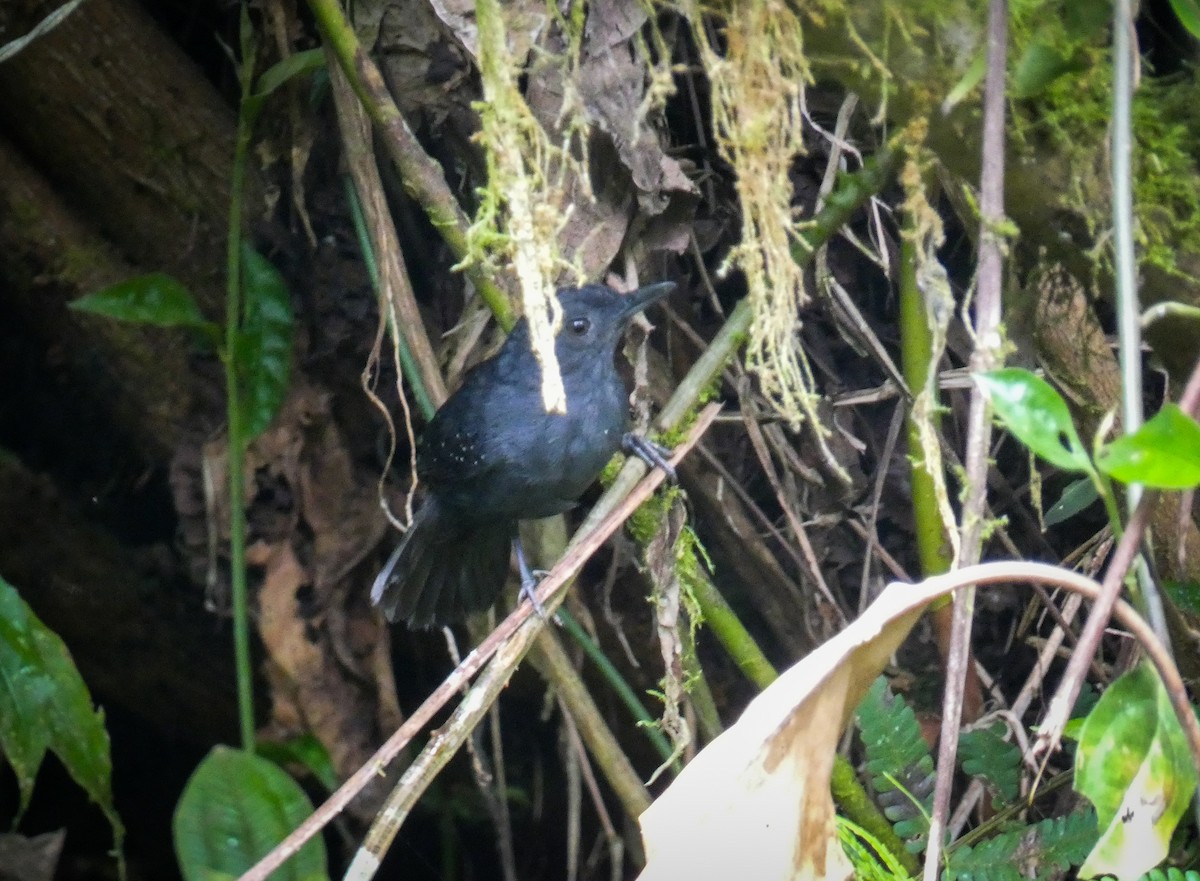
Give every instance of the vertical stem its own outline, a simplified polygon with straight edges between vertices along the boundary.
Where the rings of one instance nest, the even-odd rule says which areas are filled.
[[[910,458],[922,457],[920,464],[914,461],[910,473],[912,502],[917,548],[923,577],[949,572],[951,561],[947,552],[948,543],[944,524],[938,508],[937,491],[930,462],[923,458],[919,428],[911,410],[907,422],[908,449]],[[916,247],[910,236],[901,238],[900,251],[901,264],[899,287],[899,301],[903,374],[909,388],[916,392],[925,386],[933,351],[932,335],[926,316],[925,298],[916,280]],[[938,422],[936,409],[930,407],[930,417],[936,429]]]
[[[240,74],[242,93],[232,172],[227,247],[227,295],[225,325],[226,334],[223,354],[227,404],[227,450],[229,481],[231,590],[240,737],[242,748],[249,753],[254,751],[253,681],[250,651],[249,616],[245,563],[244,453],[246,445],[242,428],[237,355],[241,316],[241,236],[245,165],[249,146],[251,122],[246,103],[252,86],[253,52],[247,52],[249,20],[242,7],[243,55]]]
[[[998,367],[1000,347],[1002,256],[999,227],[1003,219],[1005,139],[1004,135],[1007,32],[1007,0],[990,0],[987,30],[987,72],[984,89],[980,200],[981,228],[975,304],[975,343],[970,366],[974,373]],[[963,685],[970,660],[970,638],[974,604],[974,585],[962,588],[955,598],[952,637],[946,673],[946,684],[933,806],[924,871],[924,881],[936,881],[953,781],[963,701]],[[986,502],[988,459],[991,435],[990,406],[977,386],[971,393],[965,461],[966,485],[961,520],[959,567],[973,565],[980,560]]]
[[[1135,56],[1132,7],[1131,0],[1115,0],[1113,24],[1113,106],[1111,140],[1112,201],[1115,279],[1122,397],[1122,417],[1124,433],[1135,432],[1143,422],[1140,308],[1136,274],[1137,269],[1133,227],[1132,108]],[[1130,590],[1136,605],[1149,622],[1164,645],[1171,645],[1162,599],[1144,558],[1140,557],[1133,563],[1137,588]],[[1126,502],[1129,515],[1135,513],[1143,492],[1142,484],[1127,485]]]
[[[1126,433],[1135,432],[1143,422],[1143,412],[1139,313],[1133,226],[1132,159],[1132,132],[1131,111],[1133,84],[1132,14],[1130,0],[1115,0],[1113,27],[1113,108],[1111,142],[1112,203],[1115,279],[1118,311],[1119,353],[1123,389],[1122,412],[1123,428]],[[1136,483],[1128,486],[1127,504],[1130,514],[1136,507],[1143,488]]]

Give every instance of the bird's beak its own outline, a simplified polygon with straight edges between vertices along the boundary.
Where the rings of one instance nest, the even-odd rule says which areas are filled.
[[[628,294],[624,295],[624,301],[621,319],[626,319],[643,310],[652,304],[664,298],[675,289],[676,283],[667,281],[641,287]]]

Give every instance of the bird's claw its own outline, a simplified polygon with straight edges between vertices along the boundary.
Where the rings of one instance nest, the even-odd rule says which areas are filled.
[[[546,609],[537,596],[536,591],[541,579],[546,574],[544,570],[535,570],[529,580],[522,578],[519,593],[520,598],[528,599],[538,617],[544,621],[547,617]]]
[[[547,617],[545,608],[536,595],[536,591],[541,579],[548,574],[545,570],[532,569],[529,565],[519,536],[514,536],[513,545],[516,556],[520,578],[519,598],[528,598],[539,618],[544,621]]]
[[[661,469],[671,483],[678,483],[678,478],[675,468],[668,460],[672,451],[644,436],[629,432],[623,436],[622,445],[626,453],[635,455],[651,468],[657,467]]]

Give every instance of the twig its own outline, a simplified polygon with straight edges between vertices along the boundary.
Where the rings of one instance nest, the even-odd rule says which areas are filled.
[[[848,623],[841,604],[833,594],[823,577],[816,554],[805,529],[792,505],[789,503],[767,447],[762,430],[753,417],[747,414],[744,423],[747,433],[759,462],[801,550],[806,569],[814,584],[830,605],[843,627]]]
[[[263,881],[344,809],[361,790],[379,775],[388,764],[472,676],[476,674],[501,647],[509,645],[515,633],[524,626],[530,615],[530,604],[524,602],[512,613],[477,647],[468,654],[461,663],[364,765],[357,771],[287,838],[241,877],[240,881]],[[570,578],[642,502],[646,500],[663,479],[662,471],[656,470],[647,475],[619,501],[609,505],[608,513],[596,524],[590,518],[577,539],[539,587],[538,598],[550,612],[560,603]],[[719,407],[714,404],[703,410],[688,436],[676,449],[671,460],[675,464],[686,454],[709,426]],[[641,462],[630,462],[629,467],[644,466]],[[537,626],[525,628],[536,632]]]
[[[415,803],[464,742],[505,687],[521,661],[543,633],[546,620],[531,614],[531,604],[523,604],[507,618],[520,621],[513,634],[498,647],[495,655],[448,720],[431,739],[389,795],[347,871],[347,879],[370,879]],[[575,541],[537,592],[538,599],[549,617],[563,600],[571,577],[602,542],[587,541],[587,555],[581,554],[586,541]],[[632,785],[618,787],[618,794],[630,816],[638,816],[649,806],[651,799],[630,768],[627,774],[609,779],[617,784],[632,777]],[[626,495],[604,521],[615,529],[644,501],[637,492]],[[671,460],[676,463],[710,424],[720,405],[710,405],[700,416],[688,441],[675,450]],[[584,690],[577,676],[554,682],[562,698],[572,704],[574,714],[584,705],[563,692],[564,685]],[[663,471],[656,469],[638,485],[646,495],[663,480]],[[615,742],[601,744],[615,753],[602,756],[610,765],[629,762]],[[603,724],[589,724],[579,729],[586,738],[589,731],[608,730]],[[626,465],[643,471],[646,465],[634,459]],[[576,723],[587,720],[576,714]],[[588,741],[594,750],[598,742]]]
[[[981,224],[976,302],[975,337],[971,368],[982,373],[999,364],[1002,278],[1002,245],[999,228],[1004,216],[1005,92],[1007,45],[1007,0],[990,0],[987,31],[987,72],[984,89],[980,202]],[[951,643],[948,657],[936,780],[924,872],[924,881],[937,881],[942,838],[949,810],[966,678],[971,667],[970,638],[974,606],[974,585],[968,585],[955,597]],[[966,491],[962,509],[959,566],[970,566],[980,559],[987,498],[988,455],[991,435],[990,406],[978,387],[971,394],[965,462]]]
[[[1077,698],[1089,665],[1096,654],[1125,577],[1138,552],[1156,493],[1144,493],[1114,551],[1102,584],[1102,590],[1083,629],[1058,689],[1049,707],[1034,748],[1035,755],[1047,756],[1057,747],[1070,712]],[[1194,368],[1179,402],[1181,410],[1194,418],[1200,403],[1200,360]]]
[[[384,147],[398,170],[406,190],[421,206],[456,258],[462,260],[468,256],[466,232],[470,222],[448,186],[441,168],[422,148],[388,91],[381,72],[359,43],[337,0],[307,0],[324,40],[332,50],[372,121],[382,135]],[[515,322],[507,296],[477,261],[471,261],[463,270],[506,331]]]
[[[983,585],[1011,582],[1039,582],[1052,585],[1080,594],[1098,606],[1109,590],[1108,582],[1113,576],[1111,567],[1102,584],[1084,575],[1048,564],[1022,561],[1002,561],[979,564],[926,580],[921,586],[949,592],[970,584]],[[1132,606],[1114,597],[1110,606],[1113,616],[1141,645],[1147,657],[1157,670],[1186,737],[1194,766],[1200,775],[1200,723],[1191,707],[1183,680],[1168,649],[1157,637],[1153,629]],[[1089,627],[1096,618],[1094,613],[1088,622]],[[1075,651],[1073,659],[1083,653]],[[1054,700],[1058,702],[1062,688]],[[1143,510],[1144,501],[1139,507],[1139,513]],[[1133,559],[1129,553],[1126,564]]]
[[[597,813],[609,852],[611,877],[615,880],[620,878],[625,848],[623,840],[617,831],[606,806],[588,756],[574,723],[563,707],[563,713],[568,742],[567,748],[575,753],[575,762]]]
[[[1082,597],[1078,594],[1071,594],[1066,600],[1061,615],[1057,616],[1055,627],[1040,649],[1037,660],[1018,696],[1012,703],[1009,712],[1015,721],[1022,719],[1036,693],[1041,692],[1045,678],[1068,632],[1068,625],[1078,612],[1082,604]],[[949,823],[950,839],[956,842],[962,828],[985,791],[984,783],[976,778],[971,783]],[[1032,759],[1032,751],[1023,748],[1027,760]]]
[[[417,375],[409,379],[427,420],[447,397],[444,381],[418,308],[392,216],[388,207],[372,147],[371,127],[362,107],[355,99],[344,73],[336,64],[331,51],[327,48],[331,82],[346,161],[362,208],[377,269],[376,283],[381,297],[380,314],[389,316],[398,351],[406,351]]]

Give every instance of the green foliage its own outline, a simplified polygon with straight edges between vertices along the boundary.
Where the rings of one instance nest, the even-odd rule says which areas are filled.
[[[1015,17],[1017,42],[1022,48],[1011,77],[1010,90],[1012,97],[1020,99],[1042,95],[1049,87],[1067,75],[1085,72],[1095,60],[1096,50],[1102,43],[1110,15],[1107,0],[1062,0],[1048,3],[1043,0],[1017,12]]]
[[[996,804],[1017,799],[1021,773],[1021,751],[1016,745],[1004,739],[1006,727],[1002,722],[988,728],[971,730],[961,735],[959,742],[959,758],[963,771],[972,776],[981,777],[997,796]]]
[[[1075,788],[1095,805],[1102,836],[1082,869],[1081,877],[1110,873],[1132,878],[1154,867],[1166,857],[1172,835],[1196,788],[1196,778],[1187,741],[1156,672],[1145,661],[1110,685],[1086,719],[1080,738],[1075,765]]]
[[[1200,617],[1200,582],[1190,581],[1164,581],[1160,586],[1175,605],[1186,613]]]
[[[272,264],[243,242],[241,256],[244,305],[235,340],[234,358],[243,433],[242,444],[247,443],[267,428],[278,411],[287,392],[291,361],[293,318],[290,295],[282,277]],[[192,294],[182,283],[168,276],[158,273],[130,279],[79,299],[72,304],[73,308],[128,322],[196,328],[226,358],[230,354],[221,350],[219,328],[203,318]]]
[[[242,875],[312,813],[312,804],[294,779],[269,760],[243,751],[220,746],[214,748],[193,773],[177,806],[172,827],[176,854],[185,881],[225,881]],[[303,846],[297,854],[271,876],[274,881],[319,881],[327,877],[324,841],[318,836]]]
[[[1170,0],[1171,7],[1181,24],[1195,37],[1200,39],[1200,2],[1196,0]]]
[[[839,841],[854,870],[854,876],[857,881],[890,881],[907,878],[908,874],[903,867],[885,846],[866,830],[842,816],[835,816],[835,820]]]
[[[1172,867],[1167,869],[1154,869],[1143,875],[1139,881],[1200,881],[1200,872],[1193,870],[1182,871],[1179,869]]]
[[[330,793],[338,787],[337,775],[328,751],[322,743],[312,734],[306,733],[281,742],[259,742],[256,746],[256,753],[272,761],[283,768],[293,764],[305,768]]]
[[[71,776],[102,809],[112,828],[115,846],[123,865],[121,850],[124,831],[112,799],[110,746],[102,712],[94,709],[89,692],[61,639],[40,621],[11,585],[0,576],[0,679],[5,684],[0,690],[0,749],[16,775],[20,793],[20,813],[28,806],[34,782],[47,751],[54,752]]]
[[[1031,826],[1016,824],[978,845],[955,848],[950,852],[947,871],[942,877],[960,881],[1021,881],[1061,877],[1069,868],[1081,864],[1094,844],[1097,836],[1095,813],[1089,810],[1075,812],[1064,817],[1050,818]]]
[[[1090,240],[1100,242],[1111,221],[1107,197],[1107,131],[1111,116],[1112,72],[1108,42],[1109,4],[1100,0],[1033,0],[1013,3],[1013,36],[1019,59],[1012,78],[1016,96],[1027,100],[1014,102],[1012,135],[1025,161],[1042,161],[1053,153],[1064,181],[1060,207],[1084,219]],[[1196,126],[1200,78],[1194,70],[1174,77],[1143,77],[1134,98],[1133,119],[1135,172],[1134,183],[1141,262],[1183,276],[1176,254],[1200,250],[1200,189],[1196,185],[1196,156],[1200,154],[1200,126]],[[1183,0],[1173,7],[1187,26],[1186,13],[1197,6],[1196,0]],[[1103,266],[1111,262],[1111,248],[1096,247],[1095,260]]]
[[[1101,449],[1097,457],[1097,467],[1122,483],[1140,483],[1146,486],[1161,489],[1187,489],[1200,484],[1200,426],[1173,403],[1167,403],[1135,432],[1116,438]]]
[[[1044,520],[1046,526],[1054,526],[1062,523],[1085,510],[1099,500],[1099,494],[1094,483],[1088,478],[1081,478],[1074,481],[1065,487],[1060,497],[1045,513]]]
[[[257,80],[255,92],[244,99],[243,110],[251,121],[257,118],[266,101],[275,90],[294,77],[322,70],[325,66],[324,50],[317,48],[294,53],[278,62],[266,70]]]
[[[1062,469],[1074,472],[1091,472],[1092,467],[1088,454],[1077,433],[1065,401],[1047,382],[1029,371],[1018,368],[1008,368],[975,375],[975,379],[990,398],[998,418],[1007,430],[1039,456]]]
[[[248,442],[265,430],[278,411],[287,392],[291,361],[292,330],[293,318],[290,296],[283,278],[271,263],[243,242],[241,263],[243,272],[244,314],[237,338],[235,364],[239,385],[244,441]]]
[[[660,491],[653,494],[632,513],[626,523],[626,529],[637,544],[643,547],[651,541],[661,528],[664,521],[671,508],[680,500],[681,492],[678,486],[667,486]]]
[[[200,330],[210,344],[215,345],[219,332],[217,326],[203,317],[193,296],[186,286],[172,277],[162,273],[152,273],[128,279],[98,291],[86,295],[72,302],[68,308],[128,322],[149,324],[166,327],[188,327]]]
[[[892,693],[885,678],[880,676],[873,684],[856,711],[856,719],[867,756],[867,768],[885,815],[891,821],[898,836],[906,840],[909,850],[916,853],[925,848],[935,775],[933,760],[913,711],[902,698]]]
[[[1076,432],[1064,399],[1048,383],[1025,369],[1009,368],[975,375],[976,380],[991,399],[998,421],[1014,436],[1042,458],[1067,471],[1086,474],[1094,489],[1090,491],[1080,482],[1071,485],[1051,511],[1048,522],[1059,522],[1090,504],[1095,494],[1102,492],[1112,511],[1114,499],[1101,473],[1124,483],[1137,483],[1156,489],[1185,489],[1200,485],[1200,425],[1170,402],[1135,431],[1105,443],[1098,440],[1094,463]]]

